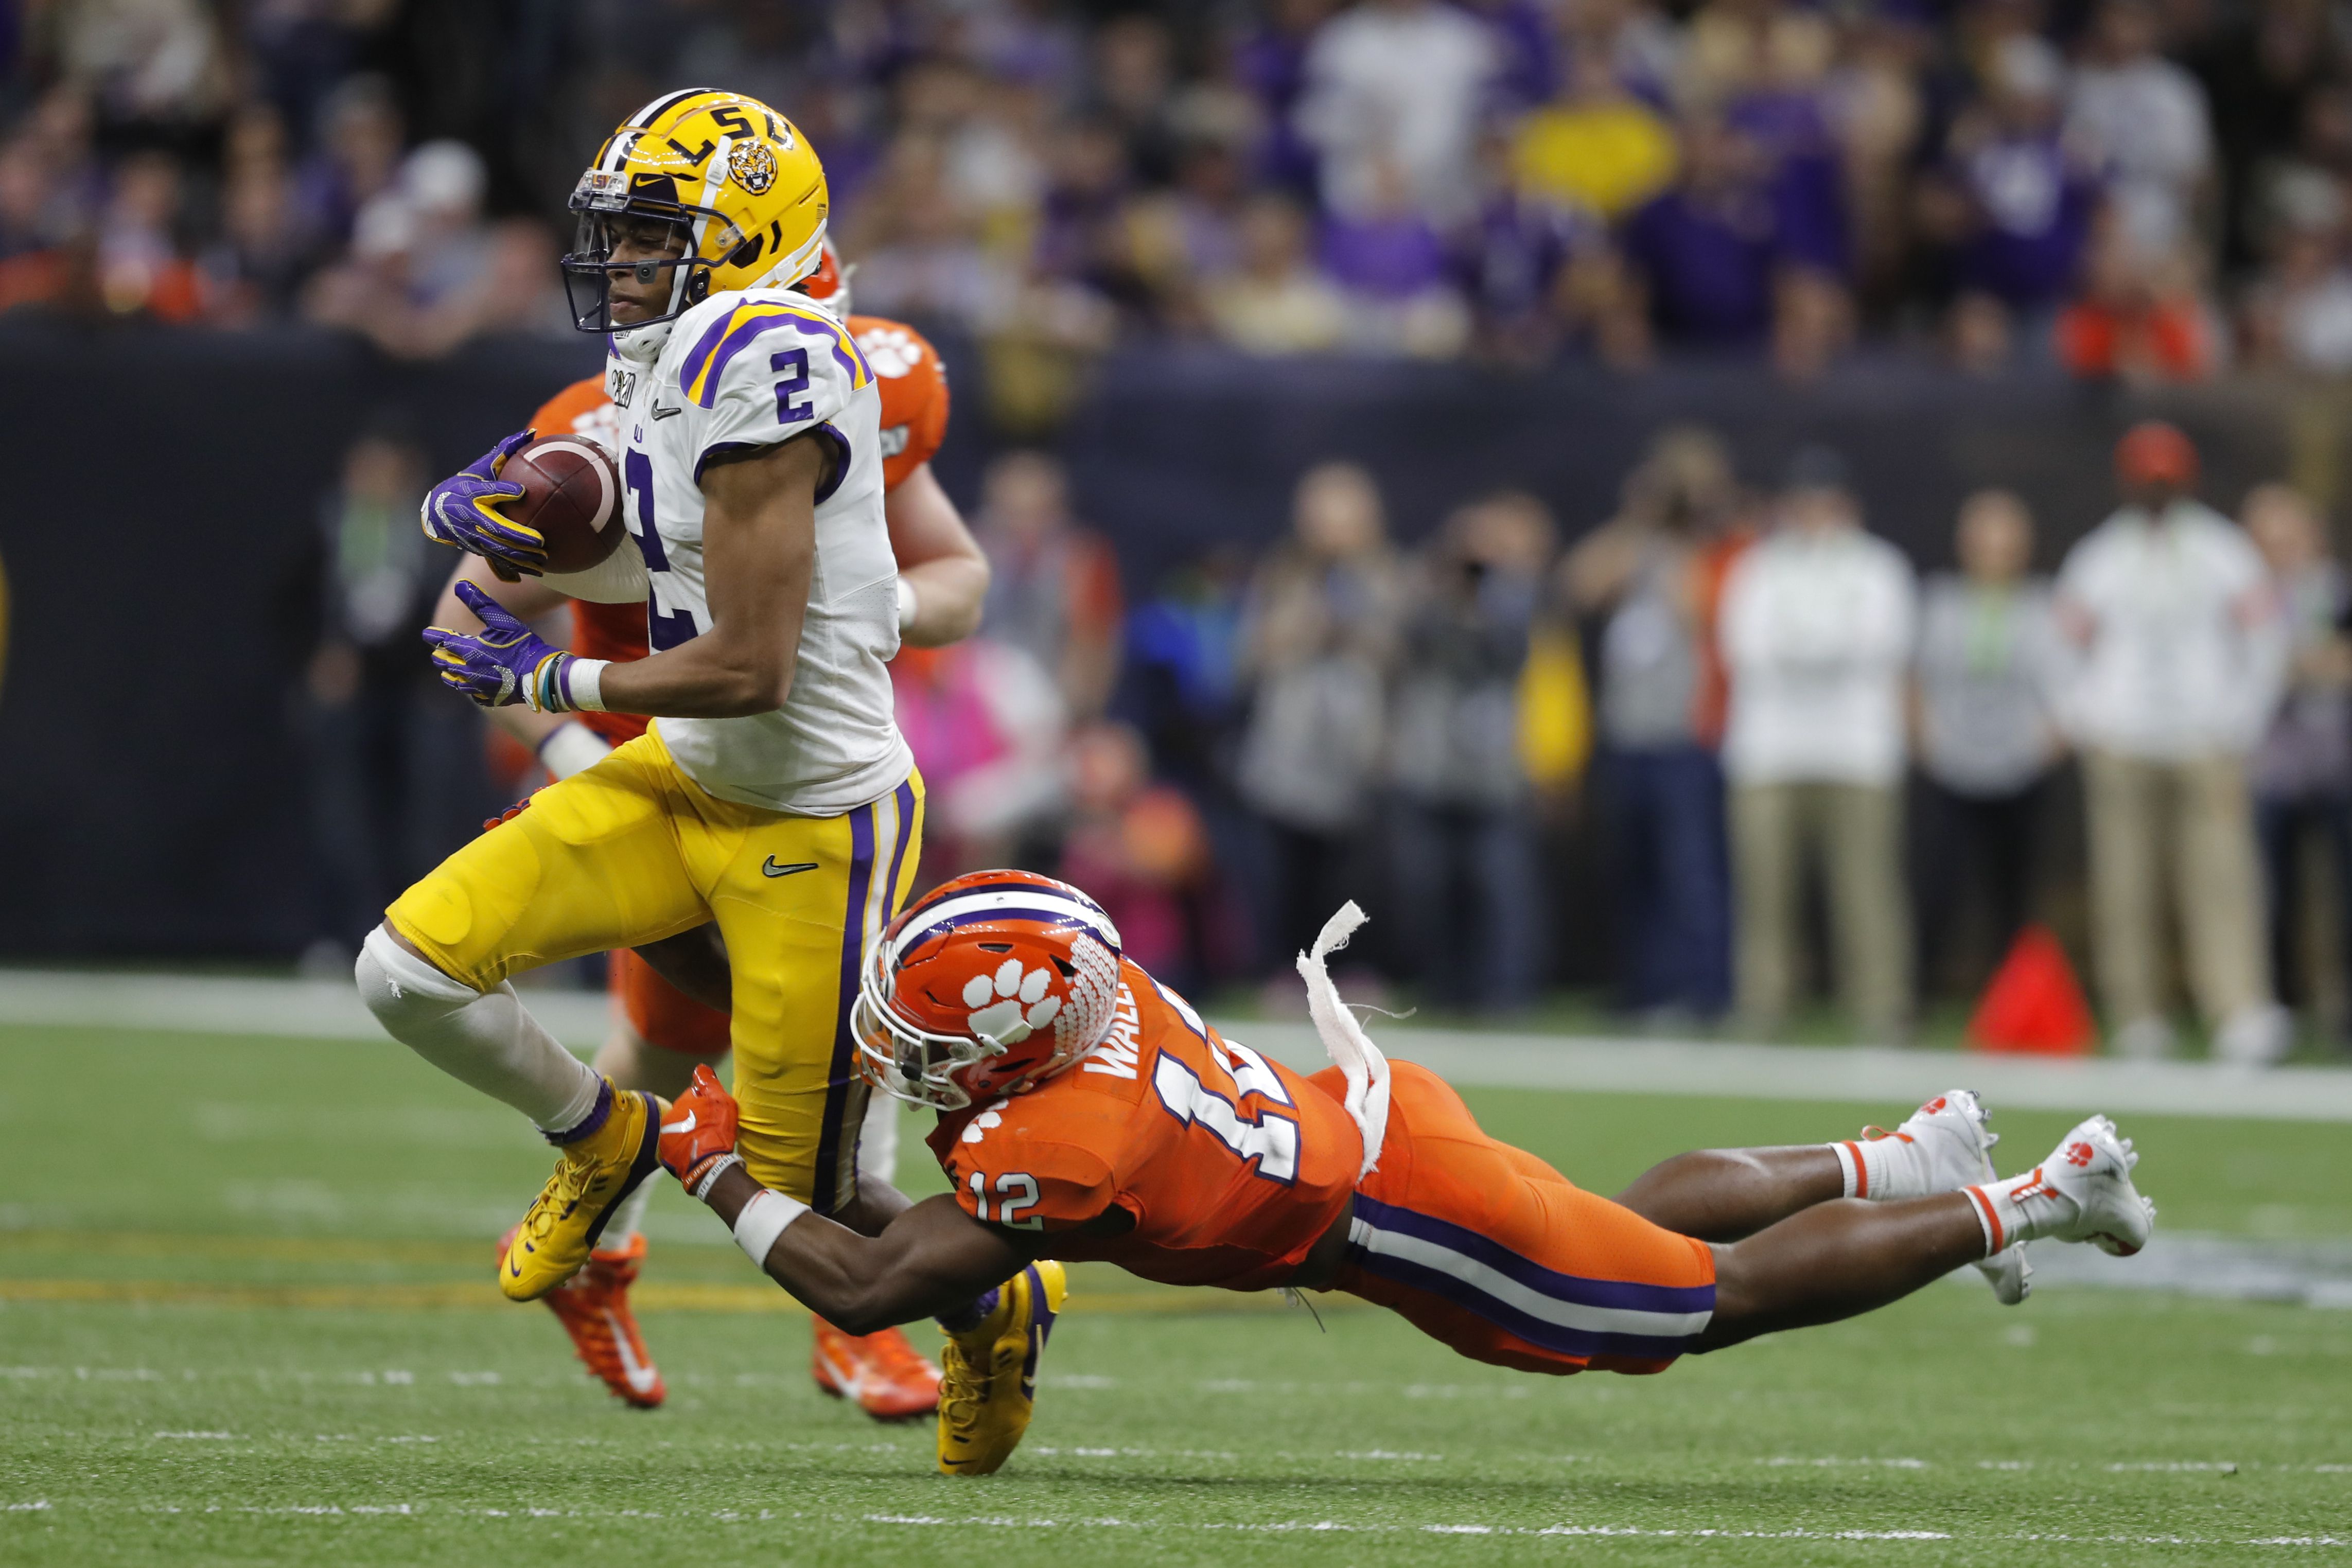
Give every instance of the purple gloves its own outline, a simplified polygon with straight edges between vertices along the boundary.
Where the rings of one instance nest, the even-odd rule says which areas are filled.
[[[436,672],[445,684],[486,707],[524,703],[541,712],[566,712],[588,705],[576,700],[572,685],[574,668],[584,661],[547,643],[474,584],[459,580],[454,591],[485,624],[481,632],[467,634],[431,626],[421,634],[432,649]],[[602,662],[583,662],[601,674]]]
[[[547,559],[543,538],[538,530],[508,521],[496,508],[525,495],[522,486],[498,479],[507,459],[535,438],[536,431],[527,429],[505,438],[474,464],[434,486],[423,502],[419,515],[424,531],[430,539],[484,557],[502,580],[514,581],[523,575],[539,576],[544,571]]]

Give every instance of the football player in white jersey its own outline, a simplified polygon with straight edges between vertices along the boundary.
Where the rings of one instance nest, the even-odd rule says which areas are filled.
[[[744,1158],[764,1185],[859,1230],[878,1230],[908,1200],[856,1171],[856,1133],[866,1105],[848,1020],[866,946],[905,898],[919,855],[922,785],[894,721],[887,662],[898,646],[898,591],[885,515],[875,379],[842,320],[792,287],[819,265],[828,205],[823,166],[793,126],[763,103],[698,89],[657,99],[613,132],[574,191],[582,240],[563,264],[579,326],[609,335],[608,389],[620,415],[626,523],[646,574],[651,655],[611,664],[553,649],[469,583],[458,588],[483,630],[426,632],[444,681],[485,705],[654,715],[650,732],[536,796],[530,808],[470,842],[393,904],[356,965],[362,995],[389,1031],[441,1068],[526,1113],[560,1150],[556,1169],[505,1249],[499,1284],[514,1300],[538,1299],[580,1269],[614,1209],[654,1167],[663,1102],[616,1088],[565,1051],[520,1005],[508,977],[547,962],[657,941],[715,919],[732,963],[731,1031]],[[1002,1463],[1027,1424],[1026,1370],[1065,1288],[1055,1270],[1024,1270],[951,1319],[939,1434],[942,1469],[982,1474]],[[527,432],[434,489],[424,508],[427,534],[485,557],[503,576],[543,570],[543,540],[498,510],[518,493],[497,472]]]

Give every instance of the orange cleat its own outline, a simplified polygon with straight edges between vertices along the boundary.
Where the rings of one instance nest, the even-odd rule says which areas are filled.
[[[646,1249],[644,1235],[636,1234],[624,1249],[592,1250],[587,1265],[565,1283],[541,1298],[566,1328],[579,1360],[617,1396],[635,1407],[651,1409],[663,1404],[667,1387],[644,1343],[628,1303],[627,1288],[635,1281]],[[501,1241],[501,1259],[507,1243]]]
[[[883,1420],[908,1419],[929,1415],[937,1408],[941,1375],[938,1368],[915,1349],[901,1329],[892,1327],[866,1336],[851,1336],[813,1313],[814,1343],[812,1370],[818,1387],[826,1394],[853,1400],[869,1415]]]

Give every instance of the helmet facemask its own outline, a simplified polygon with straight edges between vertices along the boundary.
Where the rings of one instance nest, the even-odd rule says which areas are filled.
[[[568,302],[576,329],[601,334],[630,331],[677,319],[709,295],[713,272],[724,257],[705,254],[705,236],[734,237],[734,226],[722,212],[675,200],[675,183],[665,179],[632,181],[626,173],[592,170],[583,175],[569,204],[579,215],[574,249],[561,259]],[[633,273],[639,283],[651,283],[664,272],[671,278],[664,309],[635,321],[619,321],[611,315],[613,277]],[[625,238],[636,258],[617,262],[613,258]]]

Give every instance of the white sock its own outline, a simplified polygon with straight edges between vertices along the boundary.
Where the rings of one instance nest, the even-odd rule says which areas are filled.
[[[1910,1139],[1896,1133],[1880,1138],[1842,1141],[1828,1145],[1838,1158],[1844,1179],[1843,1196],[1876,1201],[1890,1201],[1931,1196],[1925,1161]]]
[[[2039,1166],[2033,1170],[2002,1181],[1963,1188],[1971,1199],[1986,1238],[1988,1257],[2015,1244],[2039,1239],[2074,1217],[2075,1203],[2042,1180]]]
[[[862,1124],[856,1161],[860,1175],[895,1185],[902,1108],[895,1098],[877,1092],[872,1095]]]
[[[543,1131],[561,1132],[577,1125],[594,1111],[603,1080],[562,1047],[525,1010],[509,984],[485,993],[453,979],[403,947],[381,926],[368,936],[354,968],[361,997],[388,1032],[444,1071],[527,1114]]]
[[[599,1251],[619,1250],[627,1248],[631,1240],[642,1228],[642,1217],[658,1182],[649,1179],[640,1183],[612,1212],[597,1246]]]

